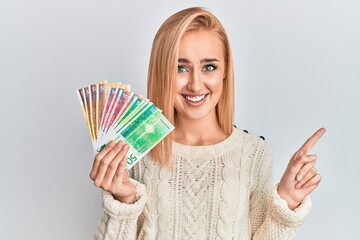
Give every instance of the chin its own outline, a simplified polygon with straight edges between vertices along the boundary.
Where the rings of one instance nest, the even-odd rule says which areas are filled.
[[[216,109],[209,110],[211,109],[203,109],[199,111],[187,111],[183,112],[182,116],[187,119],[192,120],[205,120],[211,118],[216,117],[215,110]]]

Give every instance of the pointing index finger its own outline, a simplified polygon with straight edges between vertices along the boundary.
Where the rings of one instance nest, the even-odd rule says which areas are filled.
[[[307,153],[311,150],[316,143],[323,135],[326,131],[326,129],[325,128],[321,128],[315,132],[301,147],[299,150]]]

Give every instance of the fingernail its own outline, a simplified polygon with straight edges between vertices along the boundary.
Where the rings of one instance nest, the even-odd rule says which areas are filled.
[[[295,189],[297,189],[301,188],[301,183],[297,183],[295,186]]]
[[[296,178],[297,181],[301,181],[303,177],[302,174],[298,174]]]
[[[314,160],[318,157],[315,155],[311,155],[308,157],[312,160]]]

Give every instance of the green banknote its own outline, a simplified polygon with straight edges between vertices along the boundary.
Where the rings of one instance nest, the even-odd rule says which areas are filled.
[[[123,131],[123,129],[130,125],[139,118],[141,118],[137,121],[141,121],[141,119],[145,119],[146,118],[156,110],[156,107],[151,103],[144,103],[134,114],[130,114],[118,125],[114,128],[116,134]]]
[[[162,115],[160,111],[156,111],[155,113],[151,115],[140,125],[135,128],[127,134],[125,138],[129,144],[130,144],[140,153],[145,153],[152,148],[170,132],[173,128],[173,127],[166,118]]]
[[[154,104],[147,99],[130,91],[129,86],[116,83],[108,83],[105,80],[98,83],[92,84],[78,90],[77,93],[81,106],[82,111],[90,134],[95,154],[101,151],[106,144],[111,140],[122,141],[128,144],[130,148],[127,154],[127,168],[131,168],[146,154],[153,148],[175,128]]]
[[[134,96],[134,98],[128,107],[123,113],[120,118],[116,121],[114,129],[118,129],[121,128],[129,121],[137,115],[148,103],[143,101],[142,99],[137,97],[138,96]]]
[[[103,137],[97,146],[97,150],[99,151],[103,148],[106,143],[113,139],[117,139],[118,136],[125,126],[129,125],[130,124],[143,114],[148,109],[153,105],[152,103],[144,102],[139,102],[137,98],[137,100],[138,104],[133,104],[133,106],[137,105],[137,109],[135,106],[133,109],[127,116],[126,118],[121,121],[117,121],[116,125],[112,126],[107,133]]]
[[[156,111],[151,114],[146,118],[142,121],[135,121],[131,124],[123,128],[123,131],[118,135],[116,139],[117,141],[122,140],[130,145],[130,149],[127,155],[128,159],[127,164],[128,169],[135,165],[138,161],[154,147],[167,135],[175,128],[162,114],[160,110],[156,109]]]
[[[147,120],[150,116],[151,115],[158,111],[159,111],[154,105],[150,105],[152,106],[149,106],[140,113],[139,113],[137,117],[132,119],[133,120],[127,123],[123,128],[118,130],[116,133],[121,133],[121,134],[124,138],[128,138],[133,132]]]

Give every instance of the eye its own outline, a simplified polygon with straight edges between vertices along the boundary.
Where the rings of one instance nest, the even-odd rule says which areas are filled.
[[[188,71],[185,66],[179,65],[178,66],[178,73],[187,72],[188,72]]]
[[[211,72],[217,69],[217,66],[214,64],[209,64],[205,65],[202,71],[207,72]]]

